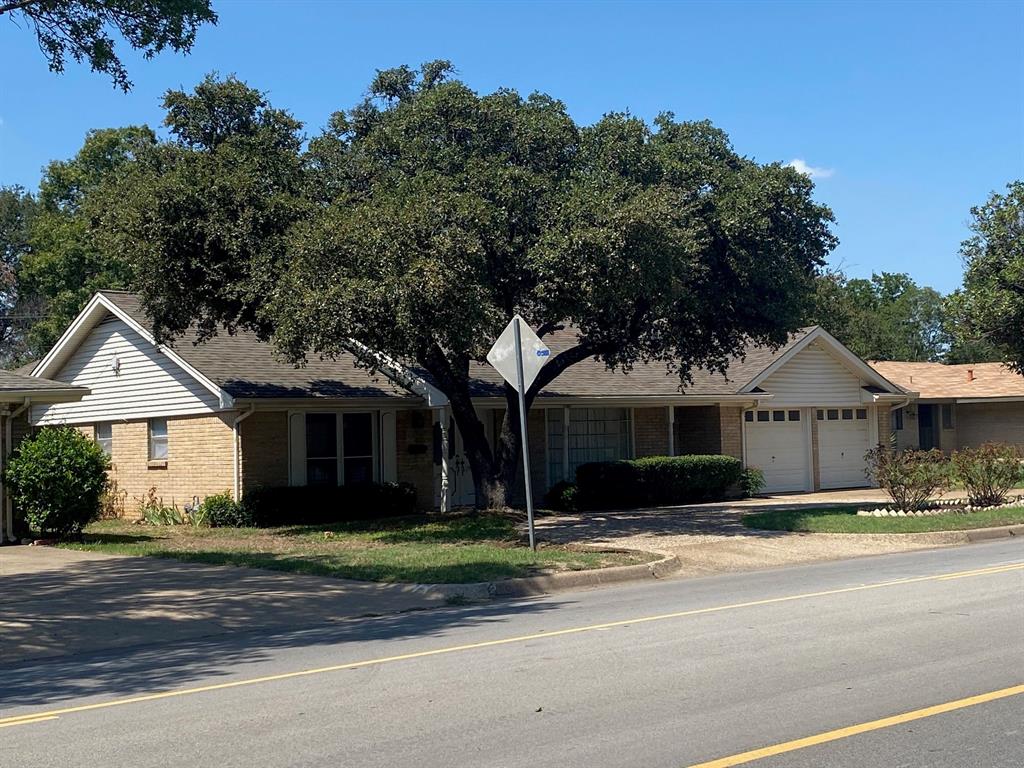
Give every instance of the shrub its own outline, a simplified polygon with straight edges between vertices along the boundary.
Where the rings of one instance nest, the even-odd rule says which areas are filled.
[[[992,443],[987,443],[978,447],[961,449],[953,453],[951,458],[956,477],[964,486],[968,495],[969,503],[973,506],[993,506],[1005,503],[1008,492],[1022,481],[1021,453],[1019,449],[1011,445]]]
[[[577,504],[583,509],[627,508],[645,505],[662,505],[691,503],[725,498],[731,488],[739,483],[742,473],[741,461],[733,457],[718,455],[692,455],[673,457],[648,457],[626,461],[593,463],[580,466],[577,471]]]
[[[898,510],[915,511],[924,507],[936,495],[941,495],[948,487],[951,479],[950,464],[941,450],[906,450],[898,453],[887,446],[880,445],[865,454],[868,476],[887,492]]]
[[[200,507],[201,513],[205,518],[209,525],[213,527],[252,527],[252,519],[248,509],[241,504],[235,501],[229,493],[225,492],[205,497]]]
[[[242,504],[253,525],[260,527],[299,524],[326,524],[349,521],[409,515],[416,511],[416,487],[406,483],[365,483],[342,486],[291,486],[254,488],[243,497]]]
[[[559,481],[546,492],[545,497],[545,504],[551,509],[561,511],[575,511],[577,508],[577,500],[578,490],[576,484],[566,481]]]
[[[739,482],[739,486],[743,496],[749,498],[757,495],[764,489],[766,482],[765,476],[762,470],[756,467],[746,467],[742,473]]]
[[[7,485],[14,505],[32,527],[45,536],[69,537],[79,535],[83,527],[100,515],[101,500],[108,483],[106,472],[110,462],[99,446],[76,429],[63,427],[46,427],[22,442],[12,456],[4,474],[4,481]]]

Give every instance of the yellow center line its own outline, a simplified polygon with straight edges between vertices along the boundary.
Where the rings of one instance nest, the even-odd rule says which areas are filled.
[[[1013,696],[1024,694],[1024,685],[1014,686],[888,717],[834,730],[807,737],[693,765],[688,768],[728,768],[849,737],[906,723]]]
[[[1015,570],[1024,570],[1023,562],[989,568],[916,577],[839,588],[674,612],[516,636],[371,659],[189,688],[172,690],[56,709],[0,719],[0,725],[19,722],[45,716],[54,716],[83,712],[227,689],[293,679],[396,662],[514,644],[608,629],[749,608],[924,582],[937,581],[953,577],[979,576]]]
[[[57,715],[44,715],[42,716],[37,716],[24,719],[7,722],[0,722],[0,728],[4,728],[21,725],[25,725],[59,719]]]

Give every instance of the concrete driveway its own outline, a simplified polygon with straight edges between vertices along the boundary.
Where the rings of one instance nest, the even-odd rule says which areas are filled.
[[[31,659],[157,643],[168,643],[241,631],[268,631],[298,628],[369,615],[389,614],[445,604],[442,597],[418,585],[392,585],[305,576],[264,570],[185,563],[151,557],[121,557],[43,547],[0,547],[0,663],[9,664]]]
[[[731,502],[620,511],[603,511],[543,518],[537,521],[539,537],[558,542],[582,542],[659,551],[676,555],[682,564],[679,576],[694,576],[777,567],[821,561],[955,545],[968,542],[965,532],[906,534],[817,534],[754,530],[743,526],[741,517],[756,510],[781,509],[883,501],[888,497],[876,488],[761,497]]]

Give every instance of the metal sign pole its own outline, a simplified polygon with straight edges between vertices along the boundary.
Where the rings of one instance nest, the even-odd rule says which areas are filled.
[[[518,317],[516,317],[513,324],[517,379],[520,424],[524,473],[524,485],[526,498],[528,518],[529,542],[531,550],[536,550],[531,476],[529,458],[529,449],[527,437],[527,422],[525,404],[525,393],[520,325]]]

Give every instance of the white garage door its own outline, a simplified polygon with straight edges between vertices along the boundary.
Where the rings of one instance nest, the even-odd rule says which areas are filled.
[[[857,487],[864,487],[870,484],[866,476],[864,455],[869,448],[869,428],[868,411],[864,408],[817,409],[820,484],[823,489]]]
[[[801,410],[763,409],[744,413],[746,460],[747,466],[760,468],[764,473],[766,484],[764,490],[768,492],[799,491],[808,490],[808,456],[805,427]]]

